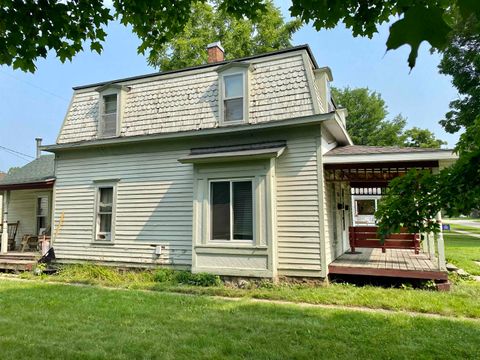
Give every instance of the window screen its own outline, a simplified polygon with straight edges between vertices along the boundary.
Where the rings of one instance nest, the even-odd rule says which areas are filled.
[[[103,96],[103,100],[104,106],[103,105],[102,124],[102,136],[115,136],[117,131],[117,94],[112,94]]]
[[[98,210],[97,214],[98,218],[98,224],[97,239],[102,240],[111,240],[112,221],[113,201],[113,187],[103,187],[99,189]]]

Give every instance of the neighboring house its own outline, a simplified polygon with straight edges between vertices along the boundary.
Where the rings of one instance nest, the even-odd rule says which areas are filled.
[[[382,168],[395,168],[397,177],[409,167],[440,168],[441,162],[453,160],[451,151],[386,149],[353,146],[346,130],[346,110],[337,108],[330,96],[331,70],[318,66],[308,46],[299,46],[266,54],[183,69],[76,87],[56,144],[42,148],[55,154],[54,224],[62,224],[55,228],[53,242],[57,259],[62,262],[92,261],[121,266],[168,266],[231,276],[275,277],[280,276],[327,277],[331,262],[348,250],[348,228],[351,216],[349,208],[352,188],[366,187],[383,188],[395,173],[389,170],[385,177]],[[218,43],[209,46],[210,58],[223,58],[223,51]],[[357,174],[372,173],[372,177],[355,178],[353,168]]]
[[[39,153],[37,158],[26,165],[7,174],[0,181],[0,192],[3,198],[3,213],[2,224],[9,223],[18,223],[15,240],[16,247],[18,247],[23,236],[28,235],[40,235],[50,228],[52,217],[52,191],[55,180],[54,171],[54,155],[40,155]],[[7,249],[3,248],[1,252],[5,253]]]

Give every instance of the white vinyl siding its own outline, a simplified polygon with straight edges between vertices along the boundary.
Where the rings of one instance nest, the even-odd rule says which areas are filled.
[[[320,248],[320,238],[317,169],[315,131],[311,131],[310,135],[306,134],[288,141],[286,153],[278,159],[277,168],[277,226],[278,248],[278,274],[289,276],[320,276],[321,267]]]
[[[92,156],[64,159],[60,155],[57,160],[55,221],[58,222],[63,213],[64,218],[62,226],[55,240],[56,257],[62,261],[76,260],[86,260],[144,265],[158,264],[184,266],[189,266],[191,262],[192,192],[192,170],[189,165],[180,165],[176,159],[186,155],[187,149],[181,150],[160,146],[156,152],[133,153],[117,155]],[[98,183],[93,182],[112,178],[120,179],[116,184],[115,222],[114,243],[104,245],[93,242],[95,227],[95,195]],[[158,258],[154,256],[155,246],[162,246],[162,253]]]

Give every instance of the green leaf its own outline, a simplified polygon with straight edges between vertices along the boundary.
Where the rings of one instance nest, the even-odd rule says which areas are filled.
[[[439,8],[428,8],[420,6],[413,6],[406,10],[403,18],[395,22],[390,28],[390,33],[386,43],[387,50],[396,49],[406,44],[410,45],[411,49],[408,59],[408,64],[412,69],[415,65],[419,47],[422,42],[426,41],[430,43],[432,47],[441,50],[448,44],[448,34],[453,29],[444,21],[444,10]]]

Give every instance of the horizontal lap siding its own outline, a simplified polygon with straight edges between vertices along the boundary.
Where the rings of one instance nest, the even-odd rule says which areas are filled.
[[[277,178],[277,230],[278,252],[278,275],[305,276],[319,276],[321,268],[319,231],[318,192],[316,153],[317,148],[315,138],[311,135],[288,140],[287,150],[285,154],[278,159],[276,172]]]
[[[51,206],[50,201],[51,195],[51,191],[33,190],[12,190],[10,193],[7,218],[9,223],[20,221],[16,236],[16,243],[19,244],[24,235],[29,235],[36,234],[36,205],[37,197],[40,195],[49,197],[49,207]]]
[[[83,159],[57,159],[57,170],[55,223],[57,224],[62,214],[64,219],[55,242],[56,255],[61,260],[80,260],[113,261],[121,263],[152,264],[191,265],[191,256],[193,177],[191,165],[182,165],[176,160],[188,151],[162,149],[157,152],[149,153],[88,157]],[[102,245],[92,244],[94,234],[95,180],[119,179],[117,184],[116,221],[114,245]],[[155,245],[162,245],[162,255],[158,258],[154,256]]]

